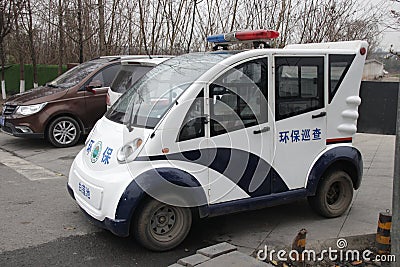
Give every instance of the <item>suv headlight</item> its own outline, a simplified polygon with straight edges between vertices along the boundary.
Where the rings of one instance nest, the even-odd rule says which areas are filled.
[[[34,114],[38,112],[43,109],[43,107],[48,103],[46,102],[44,103],[32,105],[18,106],[15,112],[15,114],[20,115],[26,116]]]
[[[117,159],[119,163],[127,163],[133,161],[135,158],[135,152],[140,146],[143,142],[142,139],[138,138],[136,138],[136,139],[129,143],[121,147],[117,153]]]

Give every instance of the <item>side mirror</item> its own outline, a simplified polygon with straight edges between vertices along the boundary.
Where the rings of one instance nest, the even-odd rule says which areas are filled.
[[[93,80],[95,81],[92,81],[85,87],[86,91],[90,92],[94,94],[96,94],[96,90],[94,89],[99,88],[103,87],[103,86],[102,82],[98,80]]]

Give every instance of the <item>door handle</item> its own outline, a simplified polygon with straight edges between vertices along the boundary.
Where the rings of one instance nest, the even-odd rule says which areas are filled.
[[[326,112],[322,111],[324,112],[320,112],[320,113],[316,115],[312,115],[312,119],[318,118],[326,116]]]
[[[254,129],[253,134],[260,134],[264,132],[266,132],[270,130],[270,127],[268,126],[264,127],[263,128],[259,130],[255,130]]]

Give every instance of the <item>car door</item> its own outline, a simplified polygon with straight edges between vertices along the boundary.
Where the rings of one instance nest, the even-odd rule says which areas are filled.
[[[106,110],[106,97],[107,91],[114,78],[116,74],[120,68],[120,62],[114,64],[106,66],[100,70],[87,81],[82,89],[85,93],[85,107],[86,115],[84,118],[85,128],[92,128],[97,120],[102,117]],[[95,84],[99,87],[94,89],[94,91],[90,91],[86,90],[86,87],[91,84]]]
[[[209,182],[210,186],[210,204],[220,203],[238,199],[269,195],[271,191],[273,169],[271,168],[273,152],[273,135],[274,129],[272,111],[268,103],[268,57],[261,57],[236,64],[209,84],[207,93],[209,97],[207,106],[209,121],[207,129],[209,138],[210,150]]]
[[[319,153],[321,153],[326,147],[326,105],[327,97],[325,93],[325,84],[324,55],[316,56],[292,56],[276,55],[274,58],[275,113],[276,125],[276,132],[275,136],[276,144],[275,160],[273,165],[278,174],[287,186],[286,190],[301,188],[305,187],[307,179],[308,170]]]

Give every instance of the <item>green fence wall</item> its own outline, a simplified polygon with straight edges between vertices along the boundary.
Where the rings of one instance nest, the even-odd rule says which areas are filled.
[[[20,64],[16,64],[10,66],[6,68],[5,73],[6,91],[8,96],[19,92],[20,76]],[[43,85],[48,82],[54,80],[58,75],[58,65],[37,65],[38,81],[39,85]],[[24,66],[25,72],[24,70],[25,84],[25,90],[29,90],[29,89],[33,88],[33,66],[26,64]],[[67,67],[65,64],[63,67],[63,72],[66,71]]]

